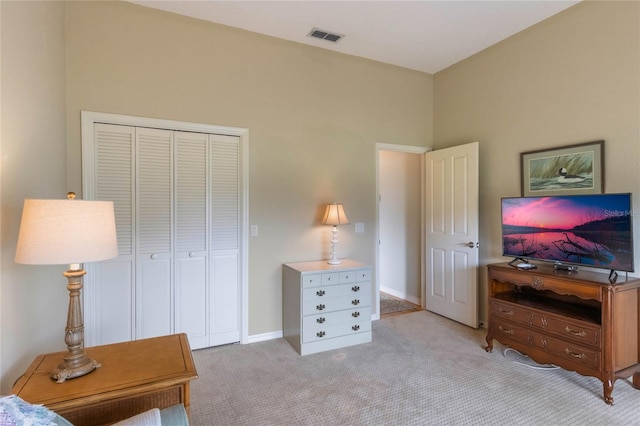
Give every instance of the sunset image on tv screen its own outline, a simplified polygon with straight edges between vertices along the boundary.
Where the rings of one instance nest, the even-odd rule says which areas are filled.
[[[502,198],[502,223],[503,255],[508,256],[590,266],[614,270],[633,271],[633,247],[631,201],[631,194],[596,194],[592,195]]]

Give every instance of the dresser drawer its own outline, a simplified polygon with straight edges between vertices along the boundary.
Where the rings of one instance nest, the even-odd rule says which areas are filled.
[[[571,363],[583,366],[598,372],[601,370],[601,351],[590,349],[564,341],[560,339],[548,338],[547,341],[547,352],[550,353]]]
[[[336,272],[334,273],[323,273],[321,276],[321,282],[323,286],[338,284],[340,283],[340,273]]]
[[[492,320],[490,326],[491,333],[501,342],[501,337],[505,337],[529,345],[531,340],[531,330],[527,328],[506,321],[496,320]]]
[[[352,283],[357,281],[358,271],[348,271],[346,272],[341,272],[340,275],[339,281],[341,284],[344,283]]]
[[[574,341],[579,344],[592,345],[601,348],[601,329],[599,326],[579,321],[573,321],[551,315],[547,315],[543,313],[533,313],[531,323],[534,327],[546,330],[547,332],[552,333],[563,339],[569,339]]]
[[[566,317],[549,313],[536,309],[524,307],[517,304],[491,299],[490,303],[490,307],[492,318],[501,318],[538,329],[556,335],[561,338],[570,339],[579,344],[596,346],[597,348],[601,348],[601,327],[594,324],[582,321],[567,319]]]
[[[305,288],[320,286],[322,283],[322,275],[320,274],[313,274],[311,275],[303,275],[302,278],[302,287]]]
[[[370,331],[371,331],[371,323],[370,319],[364,319],[359,321],[355,320],[351,322],[311,329],[304,329],[302,333],[302,342],[306,343],[320,340],[327,339]]]
[[[303,289],[303,300],[321,300],[330,298],[361,294],[364,293],[370,293],[371,284],[370,282],[360,283],[355,282],[347,284],[343,284],[332,286],[325,286],[313,288],[307,288]]]
[[[596,373],[600,371],[601,359],[601,351],[587,348],[552,336],[538,333],[527,327],[501,320],[493,320],[490,326],[491,332],[494,338],[508,345],[509,339],[528,346],[541,349],[548,353],[563,359],[571,363],[594,370]]]
[[[532,313],[528,310],[517,305],[509,303],[497,301],[492,299],[490,303],[491,315],[500,318],[502,318],[522,324],[530,324]]]
[[[357,280],[358,282],[371,281],[371,270],[369,269],[365,269],[367,270],[363,270],[357,271]]]
[[[356,321],[362,319],[371,319],[371,307],[364,307],[362,308],[357,308],[333,312],[328,312],[324,314],[307,315],[303,317],[302,328],[305,330],[309,330],[313,328],[331,326],[351,321]]]
[[[303,305],[302,316],[348,309],[367,307],[371,305],[371,293],[363,293],[347,297],[330,298],[319,300],[317,299],[303,300]]]

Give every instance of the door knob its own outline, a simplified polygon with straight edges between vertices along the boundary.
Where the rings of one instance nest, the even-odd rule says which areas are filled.
[[[479,247],[479,243],[477,241],[476,243],[472,242],[468,242],[466,245],[470,248],[474,248],[474,247],[478,248]]]

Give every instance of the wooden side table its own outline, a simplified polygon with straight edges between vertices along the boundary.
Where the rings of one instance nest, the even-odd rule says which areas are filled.
[[[197,375],[186,333],[86,348],[87,355],[103,365],[87,375],[59,383],[50,378],[50,371],[60,363],[65,352],[38,355],[23,375],[17,381],[11,392],[32,404],[42,404],[64,417],[76,426],[94,426],[111,424],[153,408],[165,408],[181,402],[189,415],[190,401],[189,384]]]

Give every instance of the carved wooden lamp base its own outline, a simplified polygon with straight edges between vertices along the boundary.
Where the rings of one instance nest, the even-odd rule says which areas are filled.
[[[68,352],[64,357],[64,362],[54,369],[51,373],[51,377],[59,383],[63,383],[67,379],[71,379],[85,375],[101,366],[100,363],[87,357],[84,348],[84,335],[83,316],[81,308],[80,299],[81,290],[83,286],[82,277],[87,273],[77,264],[71,264],[69,270],[64,273],[68,280],[69,302],[67,322],[65,330],[65,343],[67,344]]]
[[[85,357],[84,355],[83,360],[76,360],[82,363],[79,365],[73,365],[78,363],[77,361],[71,362],[65,358],[65,362],[61,364],[50,373],[52,379],[56,380],[57,383],[62,383],[67,379],[71,379],[85,375],[102,366],[95,360]]]

